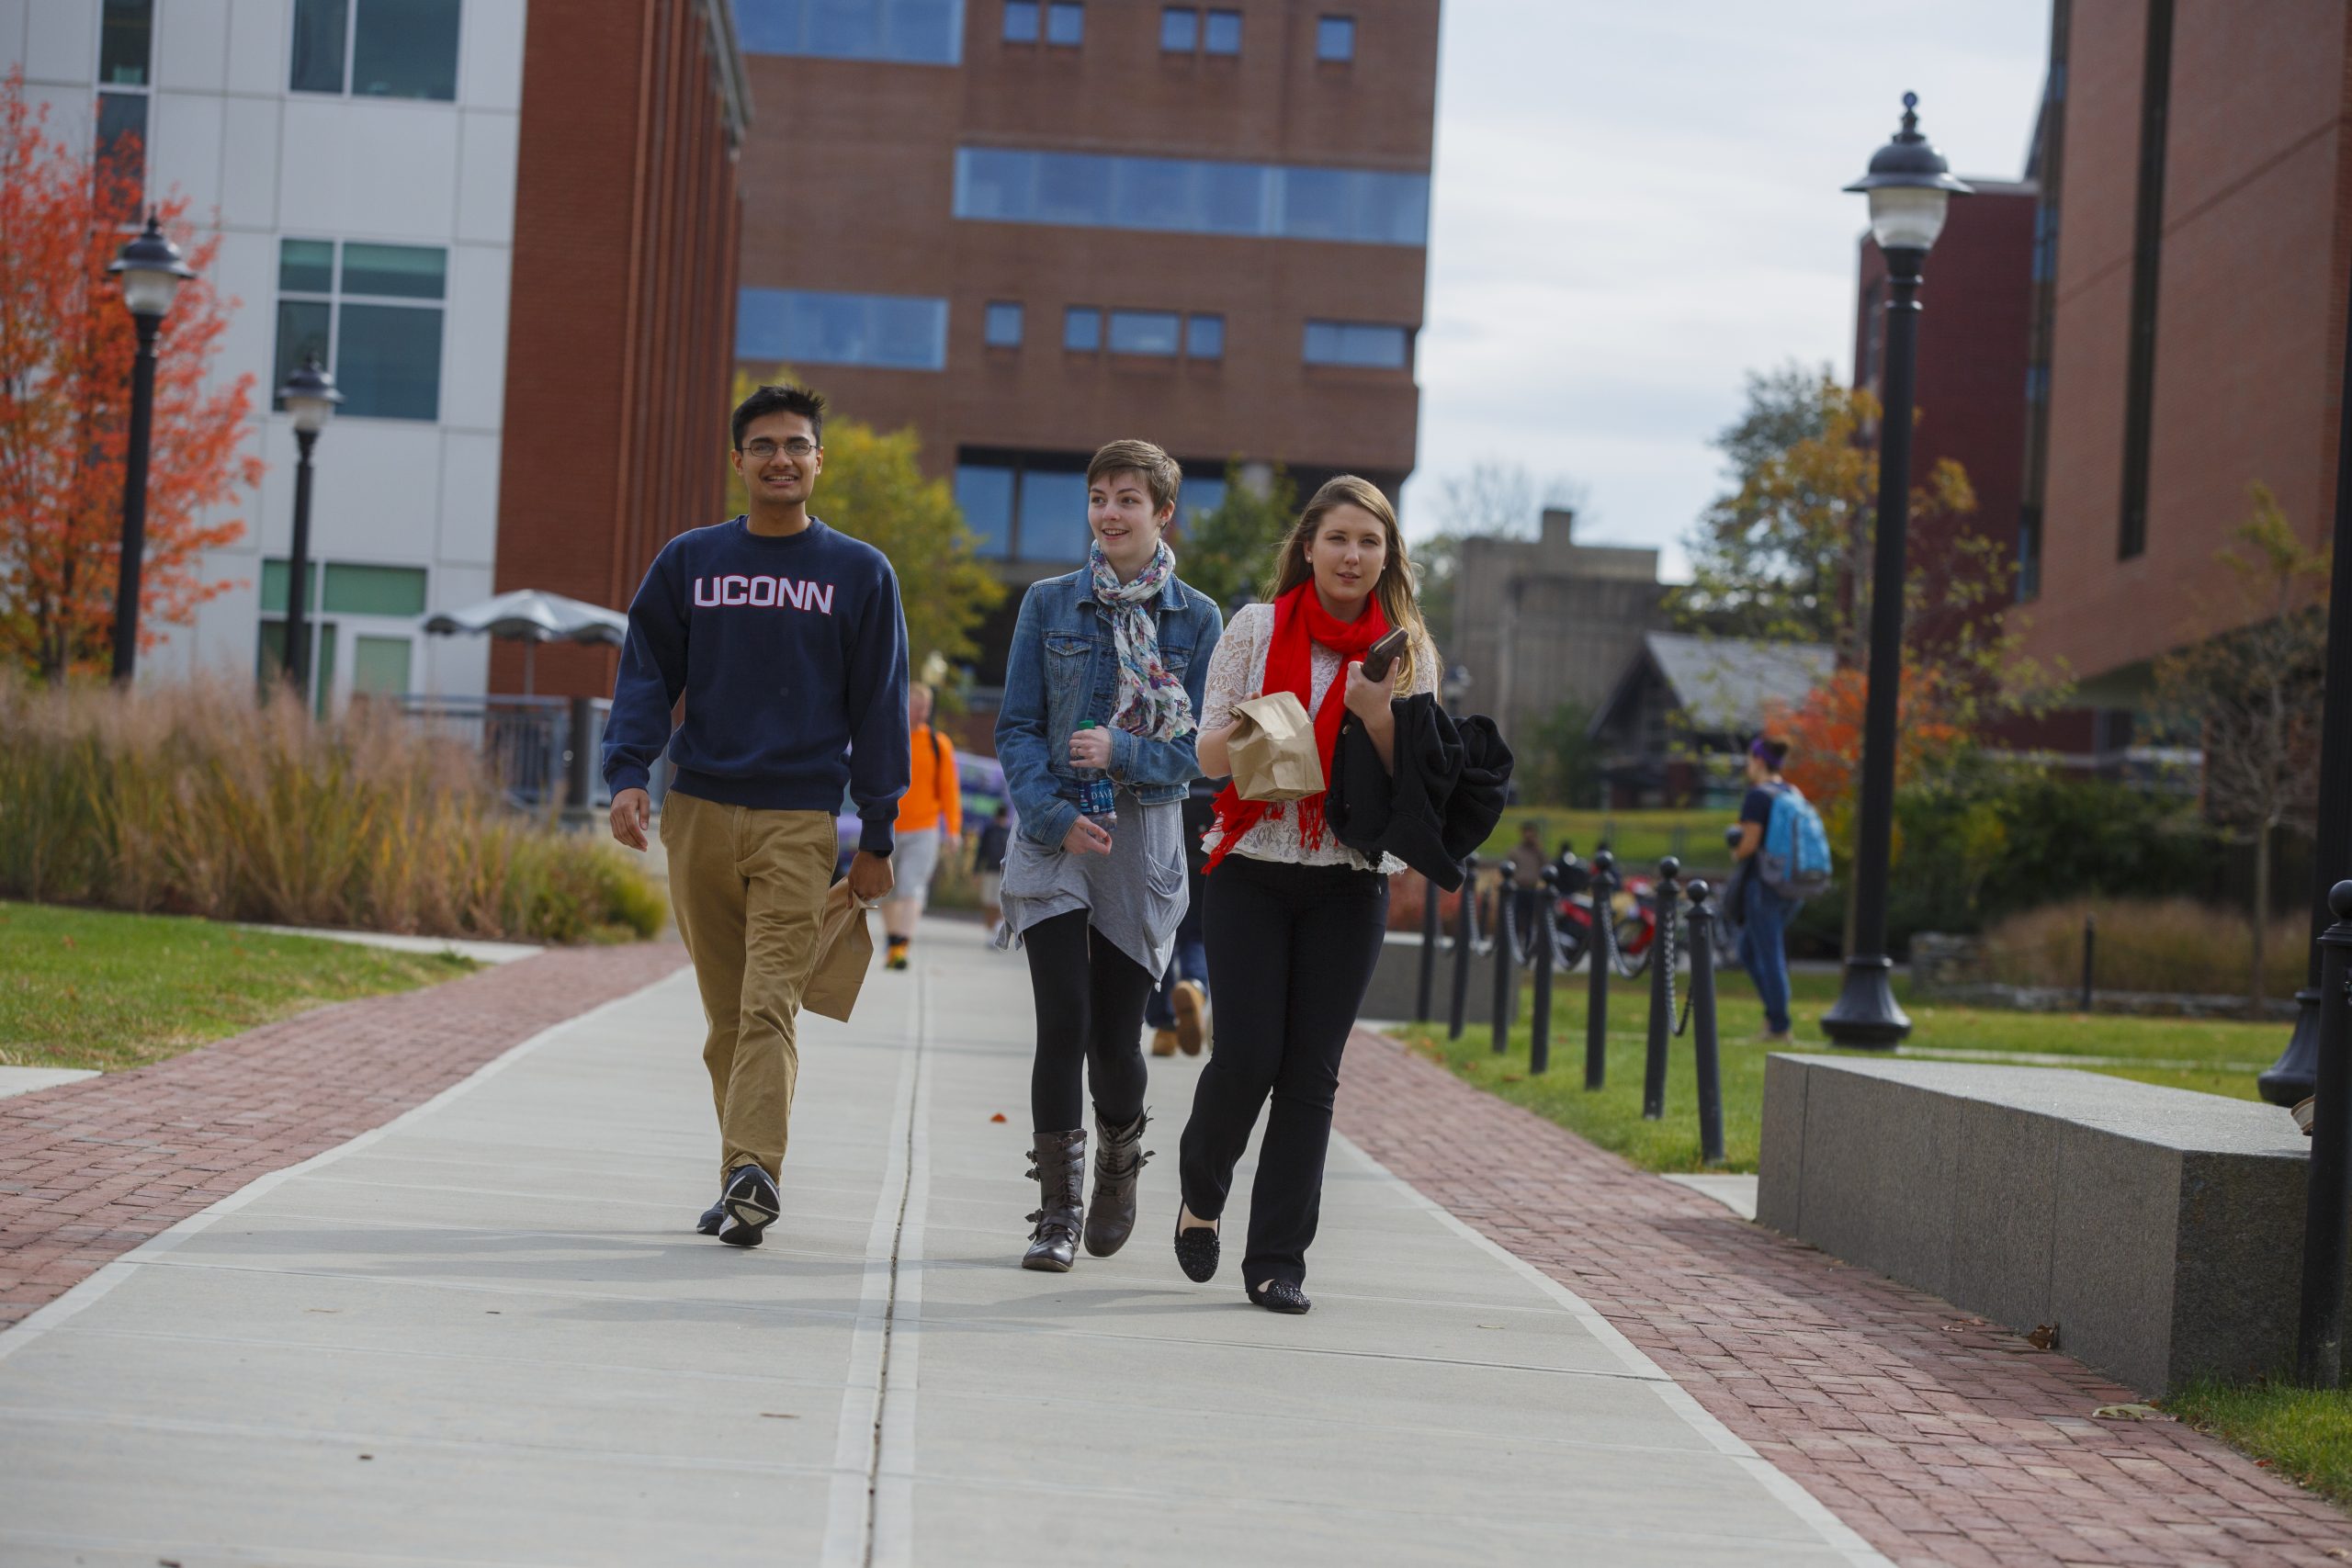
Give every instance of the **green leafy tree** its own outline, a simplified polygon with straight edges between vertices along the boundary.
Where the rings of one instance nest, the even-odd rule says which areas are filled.
[[[952,664],[970,660],[978,651],[972,634],[1006,592],[976,552],[977,537],[965,523],[946,480],[925,477],[920,463],[921,437],[912,427],[885,434],[854,417],[835,412],[828,416],[823,433],[824,466],[810,509],[830,526],[876,546],[889,558],[899,578],[912,668],[920,671],[934,656]],[[759,383],[739,371],[734,390],[739,400]],[[741,511],[747,500],[739,479],[730,483],[731,503]],[[780,368],[769,380],[791,379],[790,372]]]
[[[1229,463],[1225,472],[1225,493],[1217,507],[1183,516],[1174,533],[1182,580],[1213,599],[1228,615],[1237,597],[1262,594],[1270,583],[1281,542],[1297,515],[1296,488],[1286,469],[1277,464],[1263,493],[1246,483],[1239,464]]]
[[[1590,706],[1571,699],[1561,702],[1534,727],[1530,755],[1526,759],[1536,800],[1576,808],[1599,807],[1601,780],[1600,751],[1589,735],[1593,716]]]

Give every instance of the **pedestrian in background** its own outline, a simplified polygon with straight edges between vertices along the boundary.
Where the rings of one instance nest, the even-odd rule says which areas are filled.
[[[994,815],[978,835],[974,866],[978,898],[986,928],[993,934],[1001,920],[1001,887],[1011,832],[1011,809],[1009,804],[1000,803]]]
[[[1147,1006],[1146,1023],[1154,1030],[1152,1055],[1166,1057],[1180,1050],[1195,1056],[1211,1043],[1213,1034],[1204,933],[1204,872],[1207,855],[1200,841],[1215,820],[1215,799],[1224,781],[1195,780],[1184,798],[1182,814],[1187,873],[1188,907],[1178,930],[1174,955]]]
[[[895,884],[892,895],[883,907],[887,969],[899,972],[909,968],[909,950],[930,892],[930,885],[942,860],[958,852],[963,831],[960,787],[953,745],[932,723],[936,697],[931,685],[918,682],[909,688],[910,785],[899,804],[894,860]]]
[[[1786,930],[1800,904],[1773,888],[1759,873],[1757,857],[1763,847],[1777,800],[1791,788],[1781,774],[1789,749],[1787,743],[1759,737],[1752,742],[1744,764],[1748,785],[1739,815],[1740,838],[1733,849],[1739,887],[1736,907],[1740,912],[1738,958],[1757,987],[1765,1011],[1765,1029],[1758,1038],[1760,1044],[1784,1044],[1792,1042],[1791,994],[1786,954]]]

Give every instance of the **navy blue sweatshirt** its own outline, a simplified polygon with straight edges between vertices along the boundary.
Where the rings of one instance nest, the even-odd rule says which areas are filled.
[[[862,820],[861,849],[890,853],[899,802],[910,784],[907,642],[896,574],[880,550],[812,520],[799,534],[781,537],[754,535],[741,517],[673,537],[652,563],[628,611],[628,629],[604,741],[604,773],[613,791],[646,787],[651,764],[667,746],[677,770],[672,788],[718,803],[762,808],[837,812],[847,789]],[[685,716],[673,737],[670,716],[683,694]]]

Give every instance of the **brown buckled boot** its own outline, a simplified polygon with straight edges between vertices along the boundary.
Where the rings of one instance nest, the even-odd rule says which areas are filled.
[[[1083,1222],[1083,1186],[1086,1159],[1086,1133],[1082,1127],[1066,1132],[1035,1134],[1029,1175],[1039,1182],[1041,1208],[1027,1216],[1035,1227],[1023,1263],[1023,1269],[1067,1272],[1072,1265]]]
[[[1149,1119],[1142,1112],[1125,1127],[1114,1127],[1103,1120],[1098,1111],[1096,1123],[1098,1141],[1094,1162],[1094,1190],[1085,1218],[1084,1245],[1090,1255],[1107,1258],[1116,1253],[1128,1238],[1136,1220],[1138,1176],[1143,1166],[1152,1155],[1148,1151],[1139,1152],[1137,1146]]]

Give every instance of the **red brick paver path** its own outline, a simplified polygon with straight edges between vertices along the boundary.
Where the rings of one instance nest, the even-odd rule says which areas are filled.
[[[548,953],[427,989],[335,1005],[277,1022],[143,1068],[0,1100],[0,1328],[18,1321],[119,1255],[266,1173],[297,1163],[393,1119],[542,1030],[662,978],[686,962],[680,945],[664,942]]]
[[[1351,1045],[1337,1123],[1348,1137],[1431,1198],[1584,1298],[1722,1421],[1896,1562],[1907,1564],[2336,1564],[2352,1559],[2352,1523],[2329,1505],[2179,1423],[2092,1421],[2092,1409],[2141,1397],[2065,1356],[2046,1352],[1927,1294],[1741,1221],[1706,1198],[1643,1172],[1551,1122],[1470,1087],[1384,1036],[1359,1030]]]

